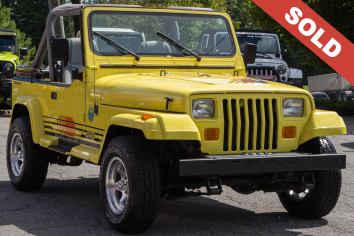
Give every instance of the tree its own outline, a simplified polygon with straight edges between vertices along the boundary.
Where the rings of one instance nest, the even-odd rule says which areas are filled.
[[[170,6],[176,6],[197,7],[202,7],[211,8],[215,10],[223,10],[224,1],[210,0],[83,0],[83,3],[104,4],[123,4],[140,5],[144,7],[149,7],[164,8]]]
[[[26,39],[26,34],[22,32],[18,29],[16,28],[16,24],[14,20],[11,20],[11,14],[9,9],[5,7],[2,7],[1,2],[0,4],[0,29],[9,29],[14,31],[17,37],[18,47],[25,47],[29,48],[31,44],[31,38],[27,37]],[[29,64],[31,63],[27,61],[35,53],[35,47],[31,47],[33,48],[29,49],[28,56],[24,58],[25,64]]]
[[[11,17],[15,22],[19,30],[32,37],[32,46],[38,47],[46,27],[46,21],[49,10],[48,0],[35,0],[37,1],[29,0],[1,0],[3,6],[8,8],[11,12]],[[64,17],[65,36],[68,32],[69,37],[74,35],[71,33],[72,27],[72,17]],[[70,3],[70,0],[60,0],[60,4]],[[66,25],[69,31],[65,28]]]
[[[19,30],[31,36],[32,40],[32,47],[38,47],[45,29],[45,24],[47,15],[49,11],[48,0],[35,0],[37,1],[29,0],[1,0],[2,4],[6,7],[10,9],[11,13],[11,17],[15,22]]]
[[[232,0],[235,2],[240,2],[243,4],[249,4],[249,9],[243,13],[241,11],[242,20],[245,24],[257,26],[263,30],[266,30],[278,34],[283,42],[288,48],[291,53],[291,62],[292,66],[301,66],[305,68],[305,72],[312,68],[307,66],[314,66],[318,71],[318,73],[323,72],[333,72],[333,69],[331,68],[304,45],[285,29],[266,13],[250,0]],[[346,37],[349,41],[354,42],[354,20],[354,0],[302,0],[306,4],[322,17],[330,24]]]

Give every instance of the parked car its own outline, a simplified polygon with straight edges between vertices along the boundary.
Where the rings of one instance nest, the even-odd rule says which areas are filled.
[[[305,90],[284,84],[247,77],[246,65],[255,63],[257,47],[247,43],[242,56],[230,17],[225,13],[203,8],[170,7],[164,10],[123,5],[63,5],[52,10],[47,17],[46,29],[31,67],[18,67],[16,76],[13,80],[13,105],[7,144],[6,158],[10,181],[20,191],[32,191],[40,189],[46,178],[49,163],[70,166],[79,166],[83,161],[100,166],[99,187],[104,215],[112,227],[119,232],[128,234],[144,232],[152,225],[158,213],[161,198],[175,199],[189,196],[216,195],[222,194],[224,186],[229,186],[237,193],[250,194],[256,191],[276,192],[286,210],[296,216],[306,218],[318,218],[329,214],[336,204],[340,194],[341,180],[341,171],[346,165],[346,154],[337,154],[332,142],[322,135],[341,135],[347,132],[342,118],[334,112],[316,110],[311,94]],[[80,38],[55,38],[54,24],[60,16],[81,16]],[[109,28],[116,26],[134,35],[134,40],[127,40],[114,36]],[[202,40],[206,31],[220,31],[229,33],[215,36],[216,44],[204,44]],[[47,54],[49,70],[42,70],[41,65]],[[144,40],[135,37],[144,34]]]
[[[323,99],[330,100],[329,96],[324,92],[311,92],[311,96],[312,94],[313,98],[318,99]]]
[[[245,49],[245,45],[249,43],[257,45],[257,54],[255,63],[247,65],[247,74],[249,77],[266,80],[285,83],[302,88],[302,71],[294,68],[290,68],[284,59],[288,57],[289,53],[287,49],[281,50],[279,40],[277,35],[269,32],[257,30],[237,30],[236,34],[242,55]],[[221,54],[226,55],[231,54],[231,48],[232,48],[227,36],[228,32],[222,29],[216,29],[203,32],[200,38],[198,51],[208,51],[208,47],[217,51]]]

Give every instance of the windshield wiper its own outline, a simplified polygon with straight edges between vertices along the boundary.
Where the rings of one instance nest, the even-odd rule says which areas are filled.
[[[186,51],[195,57],[196,57],[198,62],[200,62],[202,58],[197,54],[193,52],[178,42],[172,38],[160,32],[157,32],[156,34],[167,41],[172,45],[174,45],[177,49],[181,50],[185,50]]]
[[[93,31],[93,33],[101,37],[105,40],[109,42],[109,43],[114,45],[120,48],[120,49],[114,47],[115,49],[123,54],[126,54],[127,53],[133,56],[134,56],[136,61],[139,61],[140,60],[140,56],[126,48],[120,44],[111,39],[106,36],[95,31]],[[126,53],[125,53],[122,51],[120,50],[124,50]]]
[[[269,58],[272,58],[270,56],[264,53],[256,51],[258,52],[255,52],[266,56]]]

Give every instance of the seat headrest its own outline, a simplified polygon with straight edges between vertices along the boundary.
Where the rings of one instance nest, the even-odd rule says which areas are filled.
[[[81,39],[79,38],[70,38],[69,41],[69,53],[70,57],[69,64],[71,61],[71,64],[83,64],[82,61],[82,56]]]
[[[140,53],[153,53],[151,54],[160,53],[172,53],[170,46],[165,42],[163,41],[146,41],[141,43],[139,50]]]

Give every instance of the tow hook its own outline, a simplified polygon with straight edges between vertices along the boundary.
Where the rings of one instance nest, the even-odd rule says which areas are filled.
[[[303,185],[305,189],[314,189],[315,187],[315,180],[313,172],[306,172],[302,174],[301,175],[301,179],[302,185]]]
[[[207,195],[219,195],[223,192],[222,188],[222,184],[221,179],[219,176],[215,176],[211,177],[210,176],[206,177],[206,183]],[[211,184],[209,183],[213,182],[211,181],[216,182],[217,186],[216,188],[211,188]]]

